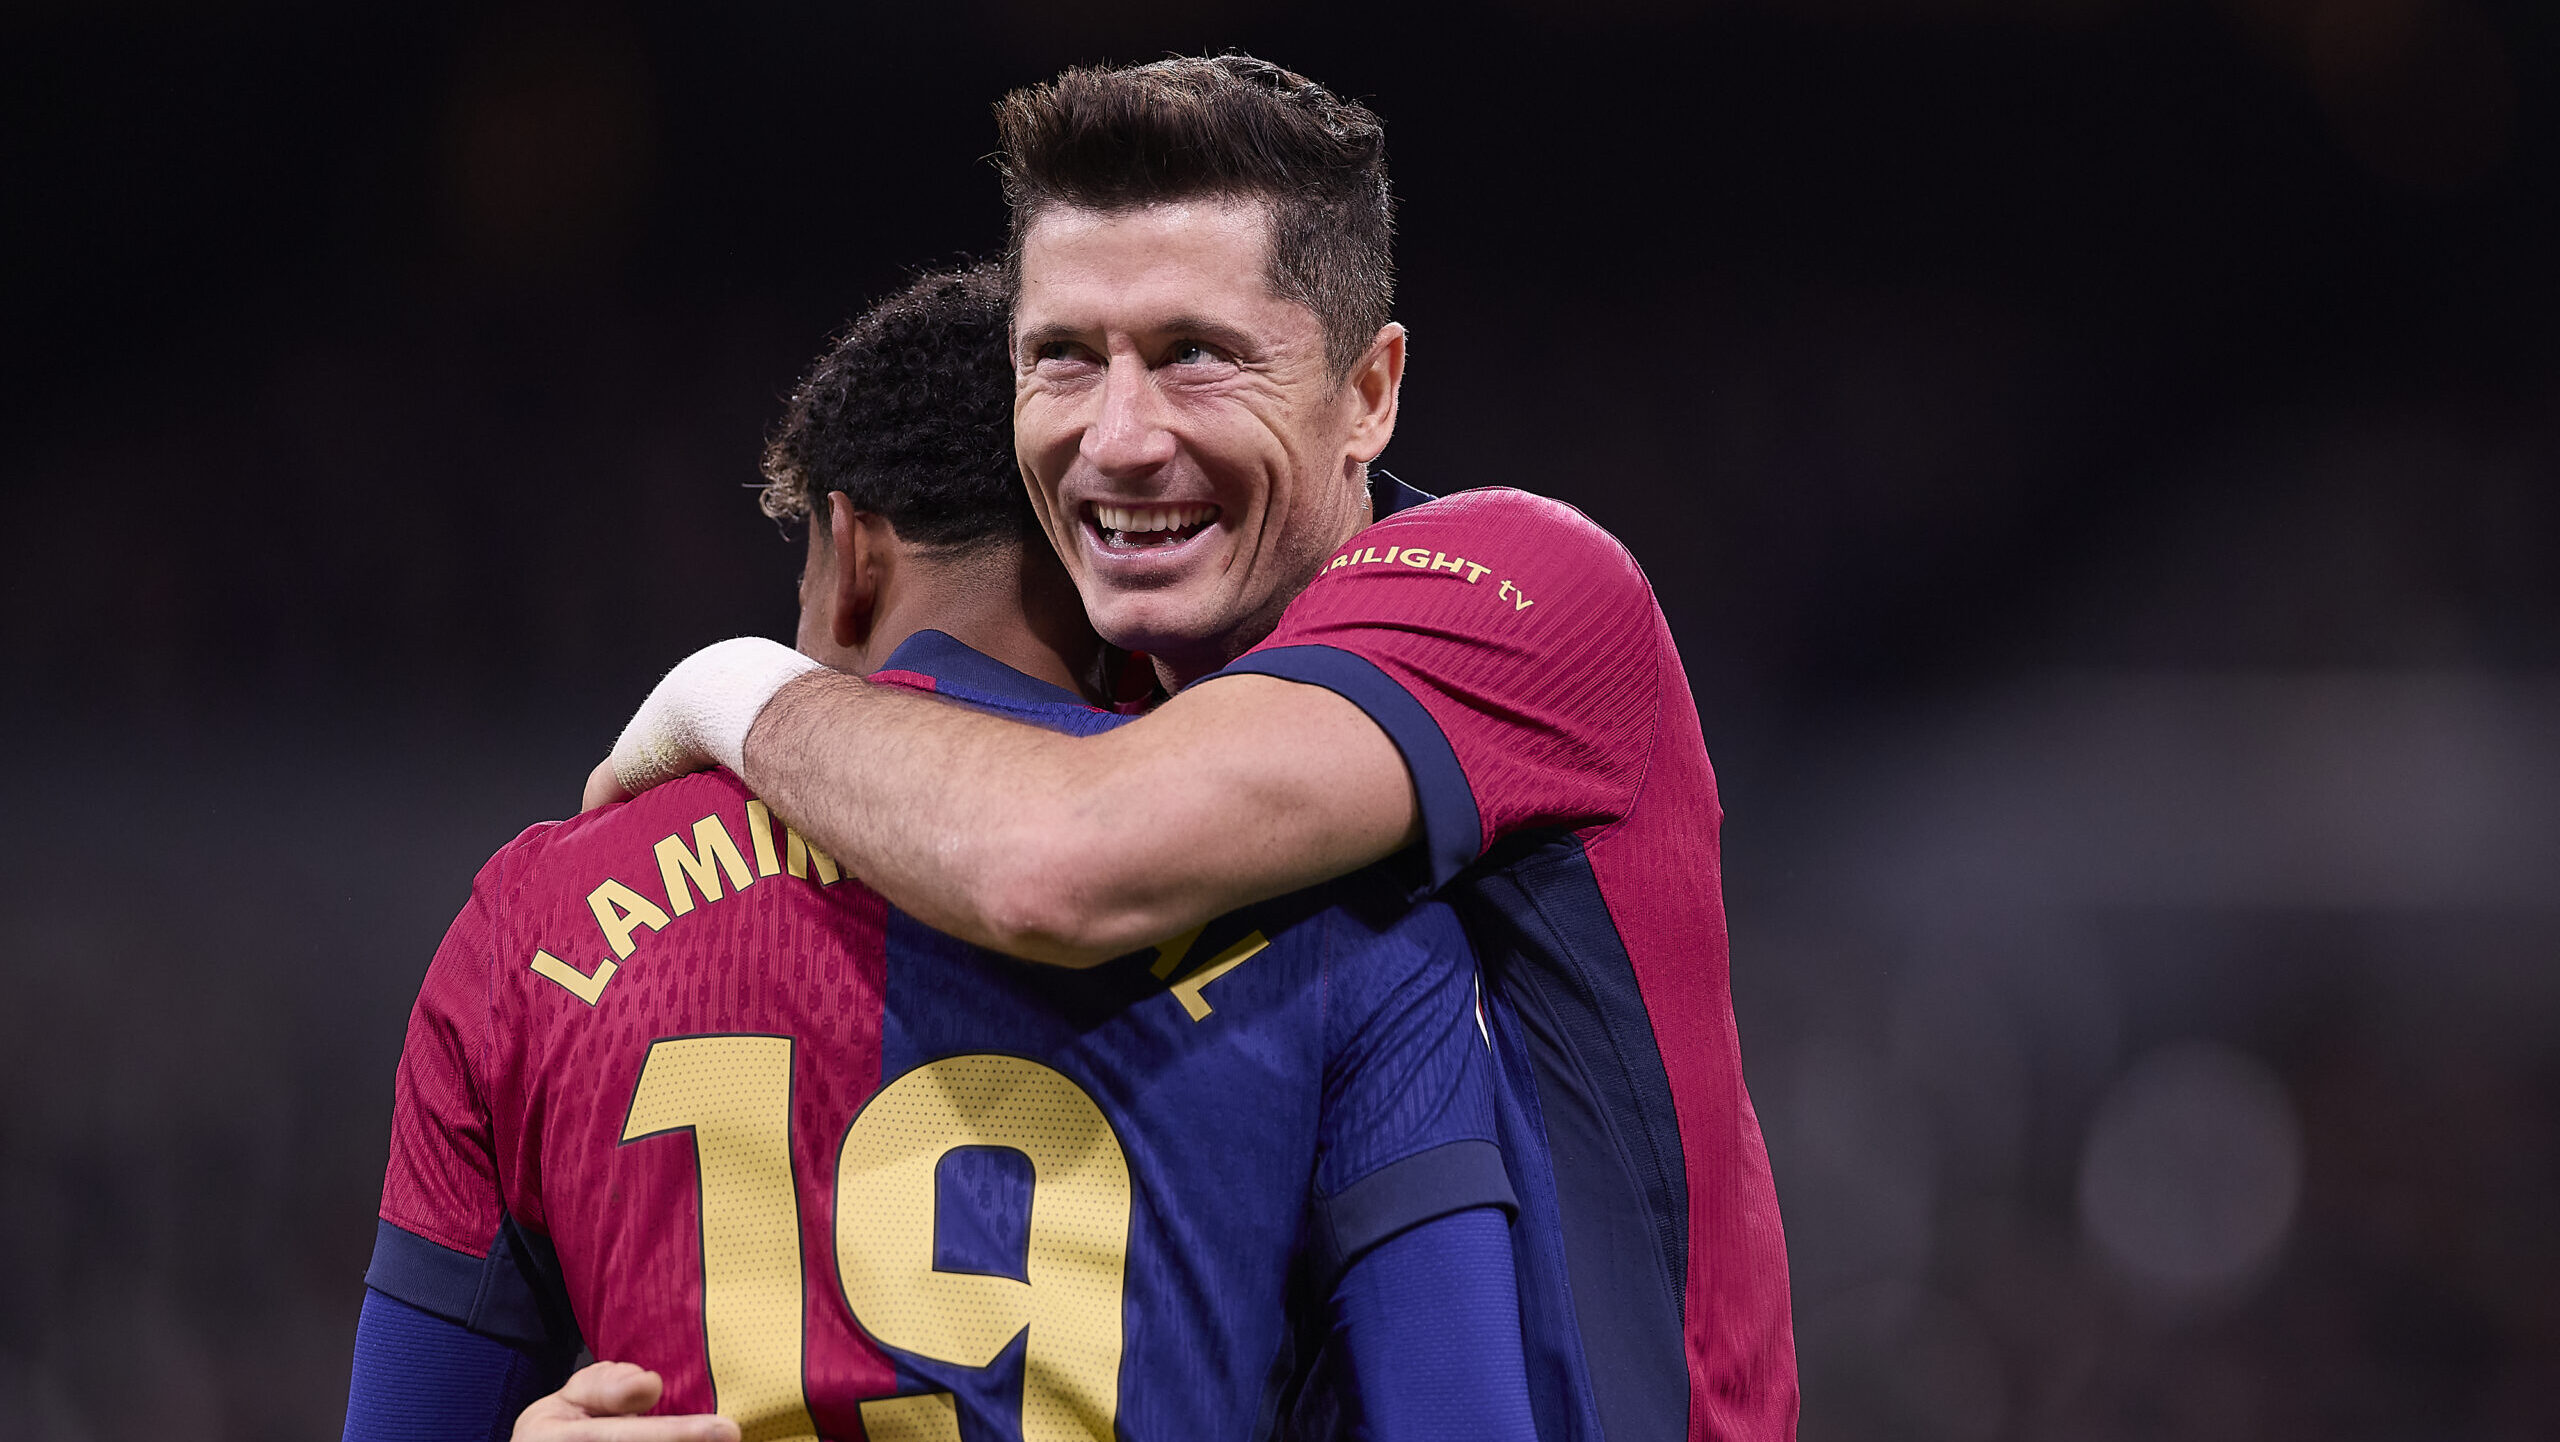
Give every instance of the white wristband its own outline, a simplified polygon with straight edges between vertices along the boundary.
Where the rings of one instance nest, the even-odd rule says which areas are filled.
[[[766,638],[740,637],[709,645],[680,662],[659,682],[628,723],[610,754],[611,767],[625,790],[635,794],[673,778],[717,764],[740,770],[744,743],[757,715],[783,685],[821,664]]]

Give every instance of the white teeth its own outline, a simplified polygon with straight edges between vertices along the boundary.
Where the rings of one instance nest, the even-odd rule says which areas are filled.
[[[1097,503],[1095,507],[1095,520],[1102,529],[1127,533],[1165,532],[1181,530],[1206,523],[1217,514],[1216,506],[1199,504],[1155,506],[1121,506]]]

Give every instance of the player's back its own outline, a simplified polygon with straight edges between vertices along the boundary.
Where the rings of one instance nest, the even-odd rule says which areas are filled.
[[[1250,910],[1145,955],[1076,973],[1014,962],[930,931],[845,877],[722,771],[671,783],[622,806],[530,831],[489,863],[431,972],[412,1025],[374,1285],[472,1294],[555,1339],[573,1322],[597,1355],[644,1362],[667,1377],[666,1410],[722,1410],[759,1436],[953,1437],[1252,1436],[1271,1430],[1309,1342],[1282,1304],[1295,1293],[1302,1326],[1341,1258],[1417,1219],[1509,1198],[1494,1146],[1485,1058],[1468,1001],[1473,973],[1453,918],[1366,877]]]

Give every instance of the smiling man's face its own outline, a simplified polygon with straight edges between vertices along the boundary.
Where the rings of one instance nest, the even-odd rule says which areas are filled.
[[[1327,372],[1324,329],[1312,309],[1274,294],[1266,278],[1267,212],[1259,201],[1198,200],[1109,213],[1061,207],[1042,214],[1025,233],[1014,323],[1016,449],[1044,527],[1075,580],[1096,630],[1116,645],[1152,654],[1175,686],[1215,669],[1263,638],[1330,552],[1369,521],[1364,468],[1391,434],[1403,356],[1401,328],[1388,325],[1347,379]]]

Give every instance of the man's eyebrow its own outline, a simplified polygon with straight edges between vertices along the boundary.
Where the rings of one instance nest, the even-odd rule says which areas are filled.
[[[1036,356],[1040,350],[1052,343],[1076,340],[1084,333],[1080,328],[1061,323],[1049,323],[1020,332],[1015,339],[1020,352]]]

